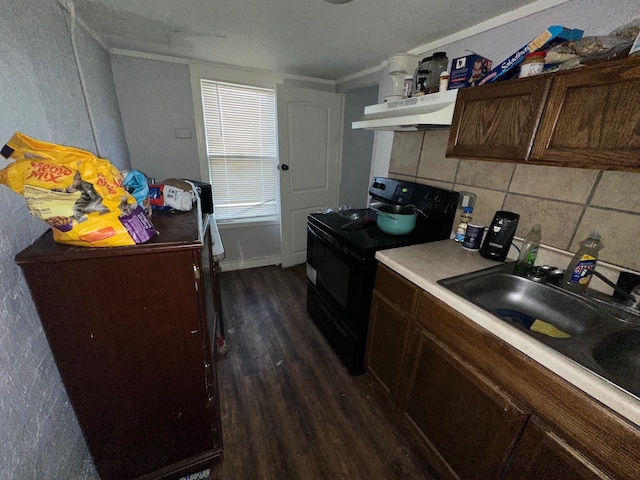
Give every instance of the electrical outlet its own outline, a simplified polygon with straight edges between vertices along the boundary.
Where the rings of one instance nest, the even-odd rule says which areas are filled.
[[[192,138],[191,131],[191,129],[187,128],[175,128],[175,138],[189,139]]]

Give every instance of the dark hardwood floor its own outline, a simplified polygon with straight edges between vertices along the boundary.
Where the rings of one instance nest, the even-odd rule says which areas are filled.
[[[434,477],[420,454],[418,444],[397,410],[381,397],[370,375],[351,378],[306,313],[306,286],[303,265],[285,270],[275,266],[221,273],[221,279],[226,341],[231,348],[226,356],[218,358],[218,365],[224,447],[223,461],[211,470],[211,480],[252,479],[266,480],[271,479],[430,479]]]

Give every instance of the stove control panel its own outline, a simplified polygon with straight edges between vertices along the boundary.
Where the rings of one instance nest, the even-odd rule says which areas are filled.
[[[394,199],[399,203],[405,204],[409,202],[412,197],[413,192],[413,188],[405,185],[397,185],[394,192]]]
[[[369,192],[373,199],[379,201],[393,204],[406,205],[412,204],[419,208],[425,212],[437,212],[444,213],[456,207],[459,193],[426,185],[380,177],[376,177],[373,181]]]

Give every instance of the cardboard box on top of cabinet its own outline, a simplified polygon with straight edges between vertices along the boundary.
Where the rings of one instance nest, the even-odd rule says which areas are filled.
[[[474,86],[491,70],[492,64],[491,60],[474,53],[463,57],[455,58],[452,62],[448,89],[450,90]]]
[[[552,46],[566,41],[579,40],[585,31],[578,29],[569,29],[562,26],[550,26],[550,27],[499,64],[476,84],[481,85],[488,83],[492,83],[498,80],[503,80],[511,78],[519,73],[517,67],[524,59],[526,54],[534,52],[542,49],[546,50]]]

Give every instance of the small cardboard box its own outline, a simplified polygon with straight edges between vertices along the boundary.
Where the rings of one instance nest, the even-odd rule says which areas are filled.
[[[491,70],[492,65],[492,61],[486,58],[476,54],[472,54],[463,57],[455,58],[452,62],[448,89],[450,90],[474,86]]]
[[[562,26],[552,26],[515,52],[509,57],[499,64],[476,84],[481,85],[488,83],[492,83],[498,80],[503,80],[511,78],[518,74],[518,67],[528,53],[550,48],[553,45],[567,41],[580,39],[584,32],[579,29],[569,29]]]

